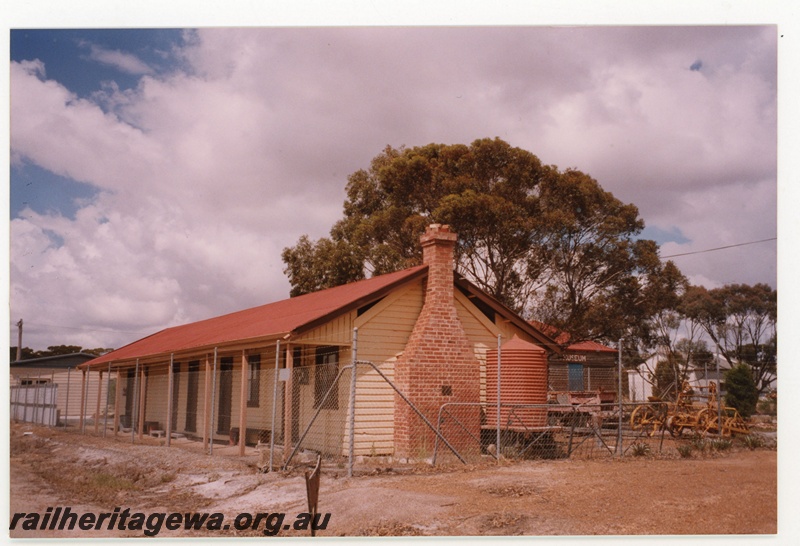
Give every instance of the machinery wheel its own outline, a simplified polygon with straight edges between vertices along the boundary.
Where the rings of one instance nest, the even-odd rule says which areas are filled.
[[[640,406],[634,409],[631,415],[630,423],[633,430],[643,430],[649,436],[655,433],[662,427],[661,413],[651,406],[647,405],[645,406]]]
[[[698,434],[716,433],[719,427],[718,414],[715,409],[704,408],[698,413],[697,422],[695,430]],[[724,426],[724,416],[723,418],[723,428]]]

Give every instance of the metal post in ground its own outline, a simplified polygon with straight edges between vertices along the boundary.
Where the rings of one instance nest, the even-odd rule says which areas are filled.
[[[17,385],[11,385],[11,388],[14,389],[14,393],[13,397],[14,401],[12,406],[13,410],[12,418],[14,423],[18,423],[19,401],[19,396],[21,388],[21,382],[18,377],[14,377],[17,381]]]
[[[110,389],[111,365],[110,361],[109,363],[106,386],[105,411],[104,424],[103,435],[104,439],[106,437],[108,420],[108,401]]]
[[[215,346],[214,352],[214,356],[212,376],[211,397],[211,409],[210,407],[211,414],[209,422],[209,455],[213,455],[213,443],[214,419],[215,415],[214,408],[215,401],[216,381],[217,360],[218,350]]]
[[[277,401],[279,377],[280,345],[280,340],[276,340],[276,345],[275,370],[272,407],[272,411],[270,447],[269,470],[271,472],[273,467],[274,451],[275,445],[276,419]]]
[[[69,409],[70,387],[70,377],[71,367],[67,369],[67,382],[66,399],[64,411],[65,412],[64,419],[64,429],[66,430],[67,426],[67,422],[69,414]]]
[[[41,372],[38,372],[36,383],[34,389],[34,396],[33,419],[33,424],[37,424],[38,410],[39,388],[40,388]]]
[[[352,477],[353,473],[354,453],[354,439],[355,417],[355,405],[357,370],[357,340],[358,328],[354,328],[353,333],[351,353],[352,365],[350,387],[349,414],[349,438],[348,461],[348,477]]]
[[[166,446],[170,447],[171,443],[172,427],[172,410],[175,403],[173,399],[174,379],[174,353],[170,353],[170,359],[169,366],[167,371],[168,385],[167,415],[165,421],[166,442]]]
[[[131,442],[134,443],[135,439],[136,424],[138,412],[138,398],[139,372],[139,358],[136,362],[134,378],[134,387],[132,395],[133,396],[132,413],[130,416],[129,422],[131,429]]]
[[[57,426],[57,411],[58,407],[57,392],[57,387],[55,383],[55,371],[51,371],[51,376],[50,389],[52,393],[52,407],[50,416],[48,419],[48,427],[52,427]]]
[[[85,379],[83,386],[83,391],[81,413],[82,422],[81,431],[82,434],[85,434],[86,424],[86,407],[88,403],[89,384],[91,379],[91,369],[88,367],[84,375]]]
[[[719,362],[719,350],[717,347],[716,356],[716,363],[717,387],[718,422],[718,435],[722,437],[723,428],[722,427],[722,383],[720,375]]]
[[[617,393],[618,401],[618,423],[617,446],[617,450],[620,457],[623,457],[622,438],[623,406],[622,403],[622,362],[623,338],[620,338],[618,346],[618,395]]]
[[[500,412],[501,414],[501,341],[502,337],[499,333],[497,336],[497,390],[496,397],[497,395],[496,412],[496,459],[499,465],[501,452],[501,427],[500,423],[501,417]]]

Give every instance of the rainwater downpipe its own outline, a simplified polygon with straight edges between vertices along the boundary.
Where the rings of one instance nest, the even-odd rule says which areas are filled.
[[[280,338],[276,342],[275,373],[272,406],[272,413],[270,447],[269,470],[271,472],[273,468],[273,461],[275,441],[277,401],[279,377],[280,345]]]
[[[501,454],[501,425],[500,423],[501,401],[501,343],[502,335],[498,333],[497,338],[497,391],[496,414],[496,459],[499,465]]]

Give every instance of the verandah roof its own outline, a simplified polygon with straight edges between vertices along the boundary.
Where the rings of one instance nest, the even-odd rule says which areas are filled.
[[[289,334],[298,334],[313,328],[337,316],[381,298],[397,287],[422,277],[427,273],[427,265],[422,265],[400,271],[236,312],[192,323],[165,329],[83,364],[80,368],[91,367],[190,350],[199,350],[241,341],[268,338],[276,339]]]

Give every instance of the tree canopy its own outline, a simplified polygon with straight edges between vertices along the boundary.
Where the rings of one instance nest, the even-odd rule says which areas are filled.
[[[685,280],[673,263],[660,261],[656,242],[638,238],[644,226],[635,205],[623,203],[590,176],[575,169],[562,170],[542,163],[534,154],[497,139],[479,139],[468,145],[432,144],[411,148],[386,147],[366,168],[349,175],[342,218],[331,228],[330,237],[313,242],[304,235],[294,247],[285,248],[282,255],[293,296],[421,264],[419,237],[430,223],[449,224],[459,236],[456,252],[457,272],[517,312],[571,333],[573,339],[611,340],[624,335],[647,340],[653,336],[648,320],[658,310],[677,304],[678,290]]]
[[[45,350],[34,350],[28,347],[23,347],[21,351],[22,360],[52,356],[73,354],[81,352],[98,356],[114,350],[109,348],[103,348],[85,349],[80,346],[70,345],[58,345],[56,346],[50,346]],[[16,361],[17,347],[14,346],[10,348],[10,361]]]
[[[685,318],[698,324],[713,342],[719,353],[732,366],[745,363],[750,369],[758,391],[765,392],[769,377],[777,372],[777,291],[765,284],[748,285],[744,284],[731,284],[709,290],[701,286],[690,286],[682,298],[680,310]]]

